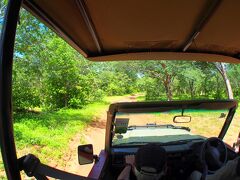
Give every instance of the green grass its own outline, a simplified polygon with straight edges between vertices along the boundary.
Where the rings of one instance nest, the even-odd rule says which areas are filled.
[[[101,102],[90,104],[86,106],[82,109],[62,109],[57,111],[49,112],[41,112],[36,113],[32,112],[24,113],[14,113],[14,134],[17,150],[18,158],[29,153],[36,155],[41,161],[41,162],[49,164],[53,166],[57,164],[61,166],[64,164],[63,156],[68,150],[69,143],[72,138],[79,132],[84,134],[84,128],[91,122],[107,110],[110,102],[120,100],[124,96],[115,96],[111,97],[107,97]],[[2,159],[0,157],[0,179],[5,179],[5,173],[3,167]],[[83,143],[85,139],[81,138],[79,144]]]
[[[140,95],[142,96],[139,96],[136,98],[137,102],[141,102],[146,101],[145,99],[145,95]]]
[[[29,146],[33,146],[37,154],[41,153],[39,158],[43,158],[48,155],[55,159],[61,159],[66,146],[67,146],[69,141],[76,133],[81,132],[92,119],[105,109],[107,105],[104,103],[94,103],[80,110],[70,109],[61,110],[54,112],[44,112],[37,114],[32,113],[22,114],[15,115],[15,119],[14,128],[16,144],[18,149],[23,149]]]

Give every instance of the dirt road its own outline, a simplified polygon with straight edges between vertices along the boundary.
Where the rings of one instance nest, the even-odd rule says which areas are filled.
[[[101,116],[94,119],[92,123],[87,127],[85,131],[76,135],[72,140],[69,145],[69,149],[68,153],[64,156],[64,161],[67,162],[64,168],[66,171],[81,175],[86,176],[88,175],[93,165],[94,164],[85,165],[81,165],[81,167],[78,163],[77,150],[78,144],[79,146],[81,141],[82,135],[84,138],[86,143],[89,144],[93,144],[94,152],[94,154],[99,154],[102,149],[104,149],[106,119],[107,115],[107,109],[101,113]],[[119,102],[132,102],[136,101],[136,96],[127,96],[129,97],[125,97],[118,101],[114,101],[110,103]]]

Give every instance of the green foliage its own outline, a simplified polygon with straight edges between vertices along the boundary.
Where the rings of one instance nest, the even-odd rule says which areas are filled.
[[[141,77],[137,81],[137,87],[143,91],[141,92],[146,92],[146,100],[168,100],[201,99],[222,99],[227,98],[225,83],[223,79],[218,71],[213,64],[205,62],[173,61],[149,61],[145,62],[142,62],[140,70]]]
[[[41,105],[40,100],[41,102],[40,96],[41,90],[39,80],[37,75],[31,67],[32,64],[30,64],[22,59],[16,59],[14,64],[13,79],[13,105],[15,109],[23,109],[26,107],[31,108],[38,107]],[[15,68],[16,69],[18,70],[16,72]],[[21,67],[26,67],[24,68]]]
[[[92,102],[96,99],[99,99],[99,92],[95,91],[97,85],[95,82],[94,76],[90,73],[85,71],[86,66],[88,66],[87,62],[77,54],[77,52],[59,38],[55,37],[49,43],[47,47],[50,51],[48,52],[42,52],[48,54],[48,59],[45,61],[44,66],[43,84],[45,97],[45,105],[51,108],[56,108],[71,107],[78,108],[90,102]]]
[[[81,108],[90,103],[97,101],[101,101],[105,95],[120,95],[132,93],[137,91],[135,87],[135,82],[137,78],[136,72],[131,70],[134,66],[130,66],[126,64],[116,63],[103,63],[95,64],[88,61],[79,54],[65,42],[54,34],[46,27],[24,10],[21,10],[21,23],[18,27],[15,47],[16,51],[15,55],[13,73],[13,90],[14,110],[27,110],[39,107],[47,109],[72,108]]]
[[[129,86],[129,85],[131,81],[129,77],[125,74],[119,72],[109,71],[103,71],[99,76],[101,80],[100,79],[100,84],[99,84],[101,89],[106,92],[106,94],[111,96],[116,95],[120,95],[132,93],[131,86]]]
[[[162,83],[158,80],[153,78],[147,77],[142,77],[138,82],[138,88],[141,89],[146,92],[145,98],[147,101],[156,100],[160,100],[165,99],[164,87],[163,87]]]
[[[237,64],[229,64],[228,68],[228,72],[229,78],[231,81],[231,83],[233,91],[235,98],[240,99],[240,75],[239,77],[240,70],[240,66]]]
[[[218,99],[227,98],[227,93],[223,78],[213,63],[181,61],[147,61],[109,62],[95,63],[87,61],[72,48],[24,10],[21,10],[21,23],[18,27],[16,49],[13,74],[13,85],[14,109],[31,109],[35,107],[39,107],[47,109],[72,108],[81,108],[90,103],[97,101],[101,101],[105,95],[117,95],[130,94],[142,92],[146,93],[146,100],[163,100],[186,99]],[[239,83],[240,79],[233,76],[240,71],[239,66],[230,65],[226,65],[226,69],[233,86],[234,92],[238,98]]]
[[[0,3],[0,33],[2,31],[2,27],[4,19],[4,15],[6,8],[8,0],[1,0]]]
[[[22,110],[23,109],[30,109],[36,107],[40,107],[50,109],[56,109],[65,107],[80,108],[89,103],[103,99],[104,94],[102,90],[98,88],[99,81],[97,80],[96,75],[92,70],[91,63],[87,61],[72,48],[24,10],[21,10],[21,23],[18,28],[15,47],[16,51],[15,55],[13,73],[13,91],[14,109]]]

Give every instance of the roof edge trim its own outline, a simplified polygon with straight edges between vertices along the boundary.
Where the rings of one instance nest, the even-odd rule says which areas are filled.
[[[127,53],[101,56],[91,57],[86,58],[91,61],[121,61],[140,60],[178,60],[195,61],[212,62],[216,62],[235,63],[240,63],[240,60],[236,58],[228,56],[215,54],[201,53],[195,53],[177,52],[141,52],[137,53]]]

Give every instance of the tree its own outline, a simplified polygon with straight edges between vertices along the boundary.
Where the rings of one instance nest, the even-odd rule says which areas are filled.
[[[85,59],[81,56],[72,48],[68,44],[58,37],[54,37],[48,42],[47,47],[48,51],[43,51],[42,54],[43,57],[47,57],[47,59],[43,60],[43,67],[44,71],[43,78],[43,86],[45,97],[45,105],[51,108],[55,108],[72,107],[77,108],[81,107],[86,104],[95,100],[97,93],[97,85],[95,82],[94,74],[90,73],[87,66],[88,64]]]
[[[234,96],[234,98],[235,98],[239,99],[240,91],[239,92],[240,86],[240,77],[236,74],[239,74],[240,72],[240,68],[239,64],[228,64],[227,68],[228,72],[227,70],[228,77],[230,80]]]
[[[231,99],[235,98],[233,96],[232,88],[230,82],[229,78],[228,80],[226,65],[225,63],[217,62],[215,63],[214,63],[217,69],[223,78],[225,83],[228,95],[229,100],[230,99]]]
[[[178,77],[180,88],[185,89],[186,89],[189,94],[190,94],[192,100],[197,95],[202,94],[201,89],[202,84],[203,86],[203,80],[205,76],[200,69],[195,66],[194,63],[186,63],[184,64],[186,65],[182,66],[182,70],[179,72]]]
[[[21,22],[18,26],[17,30],[15,48],[14,60],[13,69],[13,106],[15,110],[18,109],[18,110],[27,109],[35,107],[41,107],[44,96],[42,93],[42,78],[43,71],[42,64],[44,57],[40,56],[41,52],[45,49],[45,45],[49,40],[53,34],[42,24],[27,12],[23,8],[20,12],[20,22]]]
[[[101,91],[97,90],[96,76],[91,68],[91,64],[87,61],[65,42],[58,37],[36,19],[24,10],[21,10],[20,17],[20,25],[18,26],[16,38],[14,63],[13,74],[13,91],[14,109],[27,109],[35,107],[60,108],[65,107],[81,107],[86,104],[102,97]]]
[[[159,80],[158,82],[163,84],[162,85],[164,86],[167,99],[168,100],[172,100],[173,98],[173,89],[172,91],[173,83],[174,79],[179,72],[180,70],[181,72],[183,62],[179,61],[146,61],[142,63],[142,70],[145,74],[146,75],[150,77],[155,78]]]
[[[2,30],[2,26],[4,18],[4,14],[6,9],[7,4],[7,0],[1,0],[0,3],[0,30]]]

